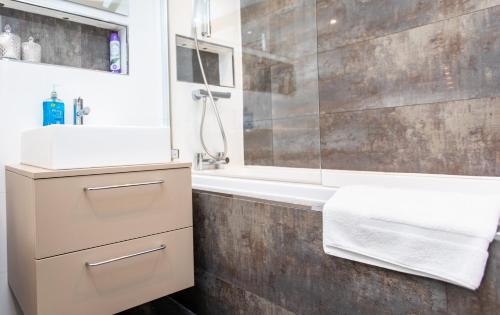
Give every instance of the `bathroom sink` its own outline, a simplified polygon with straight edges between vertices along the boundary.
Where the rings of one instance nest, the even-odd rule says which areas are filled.
[[[66,169],[96,167],[144,164],[170,162],[170,142],[168,128],[160,127],[83,126],[63,125],[52,125],[27,131],[22,134],[21,141],[21,163],[49,169]]]

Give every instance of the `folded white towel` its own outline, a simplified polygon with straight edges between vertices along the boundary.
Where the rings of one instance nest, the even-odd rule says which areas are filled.
[[[323,242],[325,253],[398,271],[439,279],[475,290],[480,284],[488,257],[488,246],[495,236],[500,216],[500,198],[489,195],[470,194],[362,186],[351,186],[340,188],[325,205],[323,211]]]

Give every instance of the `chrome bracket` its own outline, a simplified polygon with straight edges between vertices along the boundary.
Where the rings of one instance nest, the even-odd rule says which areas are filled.
[[[171,149],[171,160],[175,160],[179,159],[180,155],[180,153],[179,149]]]

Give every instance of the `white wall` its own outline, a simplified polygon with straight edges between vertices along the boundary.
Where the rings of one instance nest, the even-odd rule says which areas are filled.
[[[130,1],[130,17],[124,17],[69,3],[59,0],[28,0],[30,2],[101,19],[129,25],[129,40],[130,76],[124,76],[87,70],[45,65],[26,64],[17,62],[0,61],[0,314],[4,315],[15,314],[6,285],[6,256],[4,164],[18,163],[20,147],[19,141],[22,130],[39,127],[42,123],[42,103],[50,94],[52,84],[58,84],[59,97],[66,103],[67,122],[72,122],[72,99],[81,96],[92,111],[86,119],[86,123],[100,125],[138,125],[159,126],[163,124],[166,112],[163,100],[162,86],[168,86],[163,80],[161,50],[161,24],[160,9],[161,1],[155,0]]]
[[[177,81],[175,34],[192,37],[191,23],[192,15],[192,1],[182,0],[169,0],[170,67],[172,99],[171,97],[173,147],[180,149],[180,159],[192,161],[195,152],[203,152],[200,141],[199,132],[201,117],[201,102],[194,102],[191,95],[193,90],[203,88],[203,85]],[[232,97],[228,100],[219,100],[218,105],[228,139],[230,157],[232,166],[243,165],[243,114],[241,36],[240,1],[232,0],[211,0],[212,26],[212,37],[207,41],[234,48],[235,72],[235,88],[227,88],[211,86],[213,91],[232,92]],[[205,128],[207,144],[211,152],[220,152],[223,148],[219,129],[212,110],[208,105],[208,115],[207,124]]]

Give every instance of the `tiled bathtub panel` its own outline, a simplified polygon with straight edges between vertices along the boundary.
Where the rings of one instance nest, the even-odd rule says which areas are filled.
[[[273,165],[273,124],[272,120],[265,120],[261,121],[248,121],[244,123],[244,157],[246,165]]]
[[[187,294],[191,295],[186,299],[195,313],[199,315],[252,314],[292,315],[295,314],[263,298],[244,289],[238,287],[205,271],[197,269],[195,273],[195,281],[197,286],[189,292],[182,292],[176,296],[182,297]]]
[[[422,0],[418,1],[410,0],[375,0],[363,1],[341,0],[317,0],[318,48],[320,52],[374,38],[399,32],[438,21],[495,6],[500,4],[500,0]],[[337,20],[335,24],[329,24],[332,19]]]
[[[480,287],[475,293],[463,288],[449,284],[448,283],[446,289],[448,304],[448,314],[498,314],[500,307],[500,242],[496,241],[491,244],[489,251],[490,254],[488,263],[483,281]]]
[[[495,96],[500,94],[500,90],[496,87],[500,78],[500,66],[497,61],[500,57],[500,16],[500,5],[489,9],[391,35],[332,50],[319,54],[318,58],[319,70],[320,111],[324,113],[430,103],[453,100]]]
[[[389,271],[325,255],[322,248],[322,236],[321,213],[214,195],[196,193],[194,197],[195,265],[225,282],[248,291],[298,314],[445,314],[447,306],[445,285],[440,282]]]
[[[490,256],[482,286],[475,292],[434,280],[391,271],[326,255],[322,249],[322,224],[320,212],[301,209],[204,193],[194,193],[194,227],[196,278],[197,287],[190,299],[209,301],[212,309],[223,310],[220,314],[249,314],[246,297],[252,297],[260,307],[269,307],[269,302],[296,314],[444,314],[495,315],[500,305],[500,247],[497,242],[491,245]],[[230,310],[224,308],[219,303],[232,306]],[[208,310],[198,314],[215,314]],[[234,301],[241,301],[240,306]]]
[[[315,115],[290,118],[273,120],[273,158],[274,166],[285,167],[313,168],[315,169],[320,168],[320,145],[319,138],[320,134],[319,123],[319,118]]]
[[[322,168],[330,169],[400,172],[431,173],[461,175],[500,176],[500,97],[482,99],[380,109],[320,115]]]

